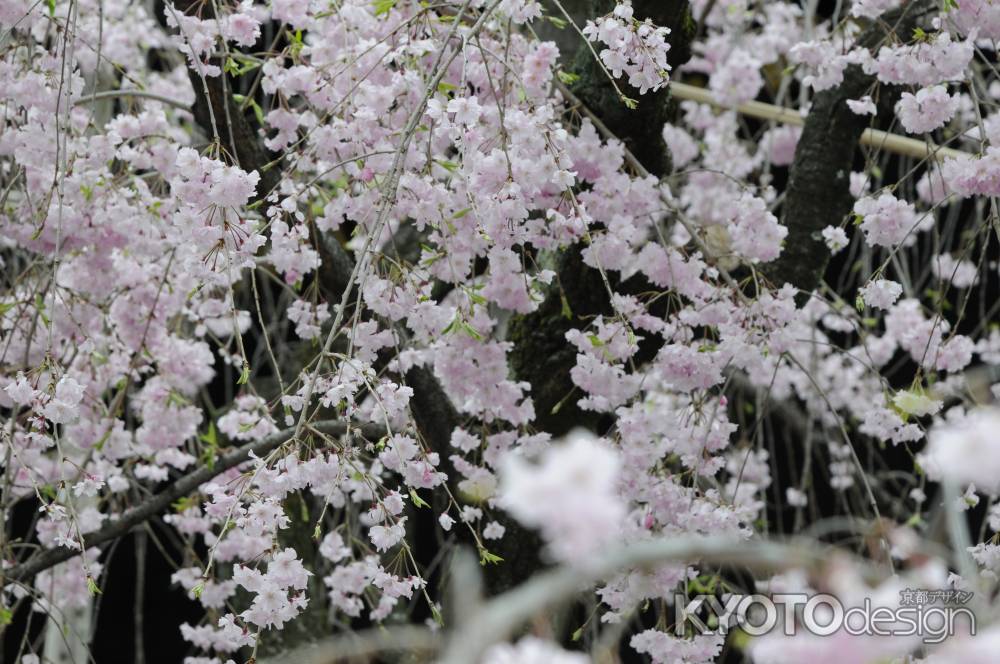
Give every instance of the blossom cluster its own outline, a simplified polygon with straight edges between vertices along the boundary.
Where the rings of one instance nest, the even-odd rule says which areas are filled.
[[[601,61],[616,78],[627,75],[629,84],[639,90],[640,94],[663,87],[667,83],[670,66],[667,62],[669,29],[655,26],[648,20],[640,21],[636,19],[630,2],[628,0],[616,5],[612,13],[593,21],[589,21],[582,29],[582,34],[591,41],[603,43],[606,47],[600,54]]]

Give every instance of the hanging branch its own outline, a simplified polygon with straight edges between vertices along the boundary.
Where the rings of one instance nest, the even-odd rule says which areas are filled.
[[[126,511],[118,518],[96,531],[84,536],[84,548],[96,547],[123,536],[136,526],[169,510],[175,501],[193,493],[202,485],[224,472],[249,460],[251,453],[259,458],[294,438],[294,429],[286,429],[272,434],[260,440],[247,443],[217,458],[212,465],[204,465],[179,479],[149,499]],[[0,585],[11,583],[25,583],[41,572],[80,554],[82,550],[60,547],[53,549],[48,549],[0,573]],[[312,423],[309,428],[333,436],[343,435],[351,431],[358,431],[363,437],[377,439],[386,433],[383,426],[371,424],[355,425],[340,421],[330,420]]]

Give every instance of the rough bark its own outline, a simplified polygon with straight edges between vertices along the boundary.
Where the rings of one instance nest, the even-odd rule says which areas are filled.
[[[255,128],[251,126],[244,112],[233,98],[233,88],[224,78],[225,74],[215,77],[205,77],[204,86],[201,77],[190,68],[188,73],[196,93],[196,100],[192,109],[196,122],[211,138],[213,129],[212,120],[213,114],[219,142],[234,164],[246,171],[257,171],[260,178],[253,201],[261,200],[277,187],[280,180],[280,164],[265,168],[276,157],[267,150]],[[210,114],[209,103],[212,109]],[[230,154],[235,150],[235,155]]]
[[[851,212],[854,200],[849,191],[849,181],[859,139],[869,123],[869,117],[853,113],[845,102],[850,99],[857,99],[869,93],[876,82],[875,78],[864,73],[860,67],[852,65],[846,69],[841,85],[816,94],[797,147],[783,208],[782,222],[789,230],[780,258],[762,267],[765,274],[776,286],[788,283],[807,293],[815,289],[822,279],[830,254],[820,234],[823,228],[830,225],[839,226]],[[909,41],[914,30],[937,5],[932,0],[920,0],[888,13],[866,30],[859,41],[864,48],[874,48],[894,33],[901,41]],[[901,92],[897,86],[883,86],[880,93],[880,110],[891,111]]]

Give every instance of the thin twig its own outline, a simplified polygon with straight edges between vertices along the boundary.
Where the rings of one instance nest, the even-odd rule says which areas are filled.
[[[142,98],[147,99],[168,105],[187,111],[191,110],[189,105],[178,100],[154,93],[139,90],[123,89],[118,90],[111,90],[96,92],[76,100],[72,105],[77,106],[90,103],[96,100],[111,98],[130,97]]]

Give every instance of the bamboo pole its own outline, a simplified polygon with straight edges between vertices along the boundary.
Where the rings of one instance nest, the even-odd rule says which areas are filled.
[[[860,139],[860,144],[920,159],[935,157],[946,157],[953,158],[970,155],[966,152],[879,130],[870,128],[865,130]],[[741,114],[761,119],[797,126],[804,126],[804,119],[796,110],[756,101],[750,101],[739,105],[732,109]],[[672,81],[668,84],[672,93],[676,98],[694,101],[725,109],[731,108],[718,102],[709,90],[688,84]]]

